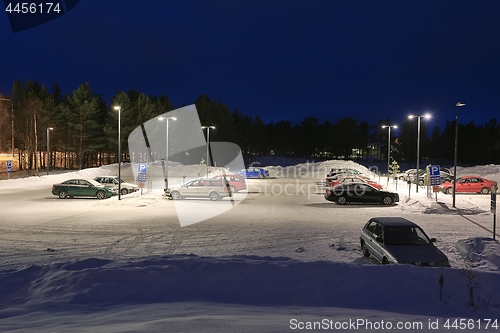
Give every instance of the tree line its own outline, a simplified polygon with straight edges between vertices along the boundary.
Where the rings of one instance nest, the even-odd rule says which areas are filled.
[[[105,103],[100,95],[94,93],[88,83],[84,83],[71,93],[63,93],[58,85],[54,84],[50,91],[42,84],[31,80],[24,83],[18,80],[13,83],[12,96],[0,97],[1,122],[0,148],[3,153],[16,151],[18,167],[22,170],[37,170],[46,168],[49,160],[51,168],[80,169],[118,162],[118,115],[112,106],[121,105],[121,161],[129,160],[127,139],[132,130],[146,121],[175,108],[167,96],[149,96],[136,90],[118,91],[109,105]],[[200,95],[195,102],[202,125],[213,125],[217,128],[210,132],[210,141],[232,142],[240,147],[247,163],[257,156],[268,155],[321,159],[387,159],[388,130],[381,125],[391,125],[390,119],[381,119],[375,124],[360,122],[352,117],[341,118],[335,122],[326,121],[322,123],[315,117],[307,117],[297,125],[287,120],[266,123],[258,116],[253,117],[245,115],[236,108],[232,111],[224,104],[206,95]],[[484,124],[459,124],[459,165],[488,164],[500,164],[500,125],[495,118]],[[420,155],[423,162],[446,164],[452,164],[454,154],[455,120],[447,122],[443,129],[437,126],[431,129],[430,134],[425,121],[421,121],[420,144]],[[414,120],[405,120],[396,131],[391,132],[391,158],[411,166],[416,159],[417,127]],[[47,156],[47,141],[50,136],[50,160]]]

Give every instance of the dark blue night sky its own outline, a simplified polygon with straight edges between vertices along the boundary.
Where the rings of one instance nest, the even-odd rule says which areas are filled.
[[[445,121],[455,118],[455,105],[459,100],[468,104],[460,110],[460,122],[480,124],[500,115],[500,0],[467,1],[386,1],[368,0],[336,1],[280,0],[245,1],[185,0],[151,1],[129,0],[85,0],[61,17],[34,28],[13,33],[6,14],[0,14],[1,57],[0,94],[10,95],[14,80],[36,80],[50,88],[57,82],[64,92],[71,92],[85,82],[108,103],[118,90],[136,89],[148,95],[167,95],[176,108],[194,103],[200,95],[205,94],[247,115],[261,117],[265,122],[287,120],[297,123],[307,117],[316,117],[322,122],[351,116],[374,125],[378,119],[389,119],[394,123],[401,123],[409,113],[429,112],[434,115],[428,126],[444,126]]]

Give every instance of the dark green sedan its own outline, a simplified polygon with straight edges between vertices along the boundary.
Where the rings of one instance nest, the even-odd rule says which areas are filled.
[[[52,187],[52,194],[57,196],[62,199],[77,197],[93,197],[101,200],[105,199],[117,194],[116,190],[108,188],[94,180],[80,179],[70,179],[58,184],[54,184]]]

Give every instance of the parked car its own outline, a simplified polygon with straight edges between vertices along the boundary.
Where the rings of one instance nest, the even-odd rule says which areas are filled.
[[[192,197],[205,198],[209,198],[213,201],[219,200],[225,197],[229,196],[228,188],[226,184],[220,179],[195,179],[183,185],[170,188],[170,193],[169,195],[171,199],[176,200]]]
[[[348,176],[335,180],[334,179],[331,183],[332,188],[333,187],[340,184],[357,183],[363,183],[368,184],[378,189],[382,189],[382,185],[376,182],[362,177],[356,176]]]
[[[240,175],[246,178],[257,178],[261,179],[269,177],[269,172],[266,170],[262,168],[254,167],[249,167],[251,168],[244,169],[235,173],[235,174]]]
[[[456,193],[474,193],[489,194],[491,190],[491,186],[494,185],[497,187],[497,182],[489,180],[479,176],[463,176],[456,179]],[[453,193],[453,181],[449,181],[442,184],[440,188],[442,192],[449,194]]]
[[[454,178],[453,174],[443,170],[441,170],[440,173],[440,184],[441,184],[447,181],[452,181]],[[428,185],[427,184],[426,182],[428,178],[429,177],[426,170],[420,170],[418,182],[420,186]],[[409,180],[414,184],[416,184],[417,178],[416,173],[414,173],[409,175]]]
[[[358,170],[350,168],[336,168],[338,169],[332,168],[329,173],[330,174],[340,174],[338,173],[345,174],[354,175],[358,175],[363,174]]]
[[[385,205],[390,205],[399,201],[399,197],[398,193],[380,190],[368,184],[354,183],[352,184],[340,184],[331,188],[327,188],[324,196],[326,200],[334,202],[340,205],[343,205],[349,202],[374,203],[381,203]]]
[[[94,197],[98,199],[105,199],[118,194],[116,190],[108,188],[92,179],[70,179],[58,184],[54,184],[52,187],[52,194],[57,196],[62,199],[77,197],[77,196],[84,197]]]
[[[119,185],[117,176],[99,176],[94,178],[94,180],[104,185],[105,187],[112,188],[116,189],[118,192]],[[121,178],[121,185],[120,183],[121,192],[122,196],[139,190],[138,186],[134,184],[125,182]]]
[[[373,256],[381,263],[410,264],[420,266],[443,267],[450,267],[449,261],[446,255],[437,248],[434,244],[436,238],[429,238],[423,230],[416,224],[404,218],[398,217],[377,217],[369,220],[362,229],[360,238],[361,248],[365,257]]]
[[[413,168],[414,169],[409,169],[404,172],[404,173],[400,178],[401,180],[405,180],[408,181],[412,176],[416,175],[417,169]],[[425,170],[419,169],[420,172],[422,172]]]
[[[370,178],[359,171],[355,169],[331,169],[326,178],[326,183],[331,183],[339,180],[342,178],[355,176],[363,179],[368,181],[371,179]]]
[[[212,178],[213,179],[219,179],[228,181],[232,194],[242,190],[246,190],[247,188],[246,182],[244,178],[240,175],[232,174],[228,174],[224,175],[218,175]]]

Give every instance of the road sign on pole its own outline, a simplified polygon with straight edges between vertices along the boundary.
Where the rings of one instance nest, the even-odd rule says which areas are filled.
[[[440,166],[438,165],[431,165],[430,167],[429,165],[430,184],[433,188],[433,192],[435,193],[436,202],[437,200],[437,194],[440,190],[439,186],[441,183],[440,170]]]
[[[491,208],[491,213],[493,213],[493,238],[495,241],[496,227],[496,195],[497,187],[494,185],[492,185],[491,188],[491,205],[490,210]]]
[[[142,163],[138,165],[138,178],[139,186],[141,189],[141,194],[142,196],[142,191],[145,186],[147,176],[147,164]]]
[[[8,179],[10,179],[10,174],[12,171],[12,162],[11,160],[7,160],[7,167]]]

